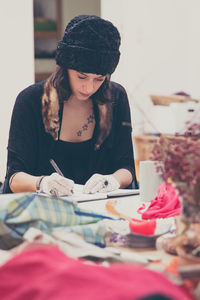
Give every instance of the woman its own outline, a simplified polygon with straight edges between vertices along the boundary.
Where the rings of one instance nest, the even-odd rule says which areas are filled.
[[[125,90],[120,85],[110,81],[110,76],[114,71],[119,61],[120,36],[116,27],[110,22],[99,17],[91,15],[81,15],[72,19],[66,28],[63,38],[58,44],[56,55],[57,70],[47,80],[30,86],[21,92],[17,97],[13,111],[9,136],[7,170],[4,186],[4,193],[19,192],[41,192],[58,196],[71,195],[74,183],[83,184],[85,193],[106,192],[114,190],[118,188],[137,187],[135,172],[133,151],[131,135],[131,125],[129,104]],[[58,165],[64,176],[57,174],[49,161],[53,161]]]

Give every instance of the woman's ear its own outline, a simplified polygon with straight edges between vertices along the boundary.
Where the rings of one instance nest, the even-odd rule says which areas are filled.
[[[110,81],[111,75],[112,74],[107,74],[106,76],[106,80]]]

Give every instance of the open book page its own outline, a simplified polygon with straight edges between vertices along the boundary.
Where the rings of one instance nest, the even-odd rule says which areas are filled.
[[[68,196],[67,199],[72,200],[79,202],[84,202],[86,201],[99,200],[113,197],[126,196],[131,195],[135,195],[139,194],[139,190],[133,189],[118,189],[114,191],[106,193],[102,193],[88,194],[83,193],[83,185],[75,184],[74,187],[74,193],[72,196]]]

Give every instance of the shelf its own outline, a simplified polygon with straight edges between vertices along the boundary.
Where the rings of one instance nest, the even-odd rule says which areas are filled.
[[[55,59],[55,55],[57,54],[53,53],[55,54],[51,54],[47,55],[48,54],[40,55],[35,55],[35,59],[39,59],[40,60],[45,59],[43,60],[47,59],[45,60],[50,59]]]
[[[34,33],[34,37],[37,38],[56,38],[56,40],[58,36],[58,32],[56,31],[35,31]]]
[[[34,30],[35,46],[35,81],[39,81],[47,79],[51,74],[51,73],[55,71],[56,67],[55,55],[52,57],[45,57],[45,52],[52,51],[56,51],[58,41],[61,39],[62,33],[62,13],[61,6],[62,0],[54,0],[55,4],[55,19],[53,19],[53,16],[40,16],[44,19],[52,20],[54,27],[47,27],[44,23],[42,28],[37,26],[39,21],[34,15],[35,24],[34,24],[35,32]],[[45,1],[41,0],[37,0],[38,4],[40,3],[41,6],[44,10],[44,5],[43,5]],[[37,54],[42,56],[37,58]],[[45,0],[49,3],[53,1],[51,1]],[[38,16],[38,14],[35,15]],[[43,56],[44,53],[44,58]]]
[[[36,82],[44,80],[48,78],[51,74],[52,73],[35,73],[35,80]]]

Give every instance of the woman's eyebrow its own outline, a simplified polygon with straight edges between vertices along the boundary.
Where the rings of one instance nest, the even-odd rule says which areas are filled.
[[[88,77],[88,75],[82,72],[77,72],[80,74],[84,76]],[[103,75],[101,75],[98,77],[96,78],[102,78],[106,76]]]

